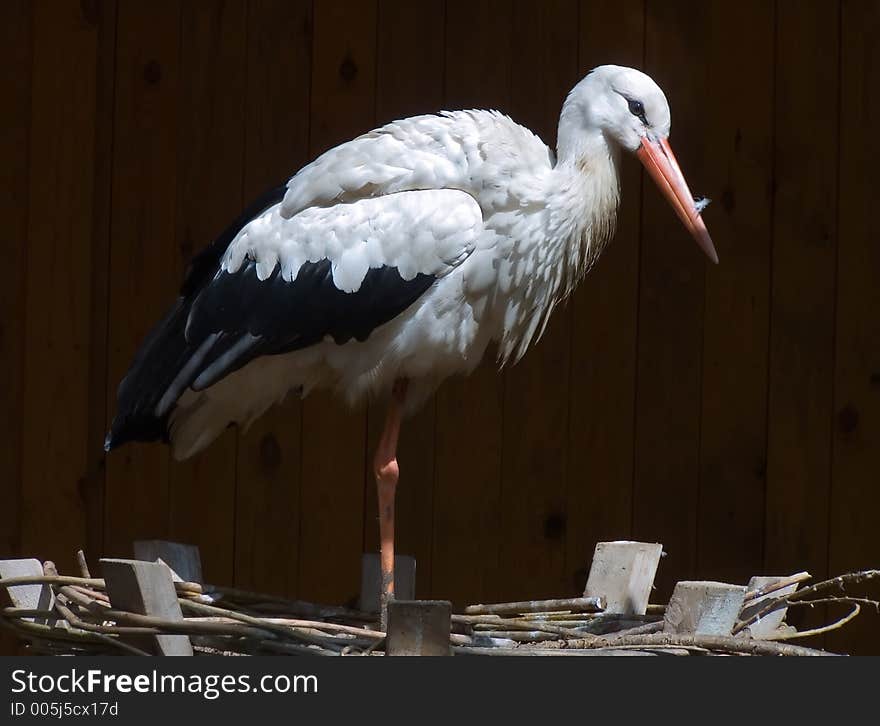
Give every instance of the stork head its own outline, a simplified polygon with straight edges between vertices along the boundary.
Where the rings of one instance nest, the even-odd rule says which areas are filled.
[[[605,141],[635,153],[694,239],[709,258],[717,264],[718,258],[713,243],[700,214],[701,208],[692,195],[668,142],[671,118],[668,103],[664,93],[650,77],[635,69],[612,65],[598,66],[572,90],[565,104],[560,122],[560,144],[565,134],[569,141],[582,133],[585,138],[598,133]]]

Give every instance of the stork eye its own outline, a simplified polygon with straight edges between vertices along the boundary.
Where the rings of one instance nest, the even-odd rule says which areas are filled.
[[[641,101],[631,99],[627,99],[628,105],[630,112],[642,121],[646,126],[647,124],[644,107]]]
[[[645,118],[645,107],[643,106],[641,101],[636,101],[631,98],[626,99],[626,101],[629,106],[629,112],[647,126],[649,120]]]

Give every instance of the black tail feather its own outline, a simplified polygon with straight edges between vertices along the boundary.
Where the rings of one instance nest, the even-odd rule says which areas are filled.
[[[161,322],[153,329],[139,349],[129,370],[119,386],[116,414],[104,443],[105,450],[109,451],[125,443],[133,441],[169,441],[169,417],[174,406],[169,406],[163,414],[156,414],[159,402],[172,385],[179,386],[180,382],[175,380],[188,361],[199,349],[203,340],[186,341],[186,326],[192,305],[199,292],[215,275],[226,248],[245,224],[282,199],[286,186],[280,185],[268,191],[248,206],[216,240],[193,258],[175,304]],[[184,388],[193,381],[186,380]],[[224,346],[228,346],[231,341],[224,341]]]
[[[187,343],[184,332],[190,305],[181,297],[162,321],[153,329],[139,349],[129,370],[119,385],[117,397],[117,412],[104,443],[105,451],[109,451],[125,443],[135,441],[159,441],[168,442],[168,421],[170,410],[159,416],[155,415],[159,401],[193,351],[193,346]]]

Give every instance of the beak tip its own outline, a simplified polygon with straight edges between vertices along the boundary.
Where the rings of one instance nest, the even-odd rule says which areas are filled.
[[[717,252],[710,236],[700,220],[700,225],[693,233],[698,244],[710,261],[715,264],[719,264],[719,258]]]
[[[666,139],[662,138],[655,142],[643,136],[637,156],[673,207],[676,213],[702,250],[715,265],[719,264],[719,259],[710,235],[701,217],[701,212],[707,202],[695,200],[687,185],[672,151]]]

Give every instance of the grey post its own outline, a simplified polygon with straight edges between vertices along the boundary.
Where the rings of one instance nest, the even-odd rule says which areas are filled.
[[[708,581],[680,581],[676,585],[664,617],[664,632],[678,634],[692,634],[729,636],[742,607],[746,590],[744,586]]]
[[[386,640],[386,656],[450,656],[451,606],[450,601],[428,600],[412,600],[408,601],[392,600],[388,606],[388,628]]]
[[[184,620],[169,566],[162,563],[120,559],[101,559],[100,561],[111,606],[115,609],[173,620]],[[138,645],[162,655],[194,655],[188,635],[183,634],[162,634],[139,640]]]
[[[154,562],[160,559],[166,563],[181,581],[202,583],[203,581],[199,547],[194,545],[162,540],[138,540],[133,543],[134,556],[136,560]]]
[[[663,552],[662,544],[626,541],[597,542],[584,594],[585,597],[595,596],[603,598],[606,613],[645,615],[656,573]]]
[[[361,587],[358,608],[364,613],[378,613],[380,608],[381,574],[379,553],[363,553],[361,563]],[[395,593],[395,598],[402,600],[414,600],[415,596],[416,561],[414,557],[403,555],[395,555],[394,559]]]
[[[54,597],[51,587],[45,584],[34,584],[13,586],[6,589],[13,607],[31,610],[51,610],[54,606]],[[44,575],[43,565],[39,560],[32,558],[16,559],[0,560],[0,579],[9,579],[21,577],[40,577]],[[26,618],[26,620],[34,621],[41,624],[52,624],[55,619],[41,618]]]
[[[788,609],[783,607],[767,614],[755,622],[748,626],[748,630],[753,638],[766,638],[776,633],[783,624]],[[758,612],[761,608],[767,605],[767,600],[786,596],[795,592],[799,583],[793,583],[774,592],[752,599],[745,604],[738,619],[745,622]],[[747,587],[748,591],[759,590],[774,584],[783,579],[779,576],[755,576],[750,579]]]

